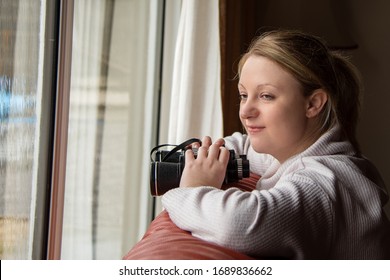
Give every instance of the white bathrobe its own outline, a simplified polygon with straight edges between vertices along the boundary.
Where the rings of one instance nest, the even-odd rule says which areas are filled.
[[[281,165],[278,161],[268,155],[256,153],[251,147],[247,136],[237,133],[225,138],[226,146],[240,154],[247,154],[252,172],[262,176],[253,192],[244,192],[234,188],[224,191],[208,186],[192,188],[183,187],[170,190],[163,196],[162,203],[174,223],[179,227],[190,232],[198,238],[224,246],[257,258],[318,259],[390,259],[390,223],[382,209],[388,198],[384,184],[376,169],[368,160],[357,156],[351,144],[340,138],[340,130],[336,127],[325,134],[306,150],[289,159]]]

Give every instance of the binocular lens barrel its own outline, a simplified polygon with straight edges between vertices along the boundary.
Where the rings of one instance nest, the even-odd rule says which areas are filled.
[[[171,189],[179,187],[181,177],[185,162],[184,157],[184,153],[180,152],[175,153],[171,158],[165,161],[164,156],[168,153],[165,151],[158,151],[155,156],[155,161],[152,160],[150,172],[150,191],[153,196],[160,196]],[[226,172],[224,183],[236,182],[244,178],[248,178],[250,174],[249,167],[249,162],[244,155],[237,157],[236,158],[234,150],[230,150],[230,157]]]
[[[180,182],[181,174],[180,165],[176,163],[168,162],[153,162],[151,166],[150,186],[151,194],[154,196],[158,196],[162,195],[166,192],[171,189],[179,186]]]

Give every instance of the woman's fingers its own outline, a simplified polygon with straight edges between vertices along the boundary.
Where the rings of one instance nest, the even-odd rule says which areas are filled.
[[[211,137],[207,136],[203,137],[201,145],[199,144],[201,143],[196,143],[192,144],[192,149],[196,150],[196,158],[202,159],[209,158],[213,158],[218,159],[222,162],[228,161],[228,157],[227,159],[225,158],[229,156],[229,153],[223,146],[225,142],[223,138],[221,138],[212,143]],[[191,160],[195,159],[195,156],[193,155],[193,151],[187,151],[187,152],[192,153],[188,155],[190,155]],[[220,153],[222,150],[226,150],[223,154],[223,156],[220,160]]]
[[[197,158],[199,159],[203,159],[208,157],[209,148],[202,145],[199,149],[198,147],[197,154]]]
[[[221,149],[220,147],[219,161],[222,163],[227,164],[229,162],[230,154],[229,150],[226,148],[222,147]]]
[[[226,150],[226,148],[222,147],[222,144],[224,143],[219,142],[215,142],[215,143],[211,145],[208,152],[209,156],[209,157],[218,158],[220,157],[221,151]]]
[[[190,149],[186,151],[185,167],[181,179],[180,186],[189,186],[193,187],[200,186],[213,186],[219,188],[222,184],[224,179],[229,158],[229,152],[224,146],[224,139],[219,139],[212,144],[211,137],[205,136],[202,141],[202,145],[197,150],[197,156],[194,155],[194,149]]]
[[[212,142],[211,137],[207,136],[205,136],[202,140],[202,145],[200,146],[207,148],[207,149],[211,146]]]
[[[209,136],[205,136],[202,140],[202,144],[199,147],[199,143],[194,143],[191,148],[197,149],[197,157],[201,159],[211,157],[215,158],[219,158],[220,150],[221,148],[224,144],[225,143],[223,138],[216,140],[213,144],[211,139]]]

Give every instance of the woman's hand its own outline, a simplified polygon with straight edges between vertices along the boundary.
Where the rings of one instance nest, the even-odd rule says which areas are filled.
[[[212,186],[217,188],[221,187],[225,177],[227,165],[229,160],[229,152],[224,146],[224,139],[219,139],[212,144],[211,138],[207,136],[202,139],[202,145],[198,149],[197,157],[195,157],[192,149],[187,150],[185,154],[185,167],[183,171],[180,183],[180,187]]]

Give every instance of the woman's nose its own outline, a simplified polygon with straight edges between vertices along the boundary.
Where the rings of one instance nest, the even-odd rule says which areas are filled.
[[[250,118],[257,117],[259,113],[259,111],[253,104],[253,103],[248,100],[240,105],[240,116],[242,119],[246,119]]]

